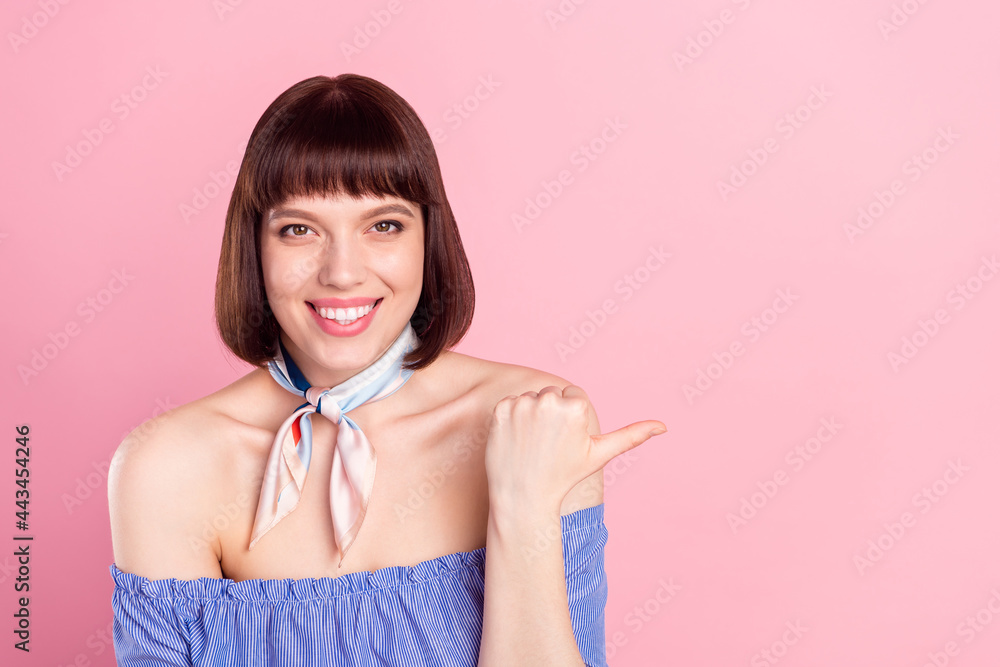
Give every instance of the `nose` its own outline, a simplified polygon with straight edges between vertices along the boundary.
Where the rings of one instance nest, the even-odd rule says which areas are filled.
[[[339,238],[330,241],[324,249],[320,261],[319,279],[322,284],[334,287],[343,290],[347,290],[363,282],[366,276],[366,269],[362,246],[350,238]]]

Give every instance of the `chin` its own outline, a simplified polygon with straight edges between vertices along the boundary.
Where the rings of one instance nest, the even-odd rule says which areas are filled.
[[[343,338],[339,338],[331,336],[311,339],[310,349],[306,351],[315,362],[331,370],[348,370],[355,369],[360,370],[376,360],[394,340],[397,334],[383,335],[379,332],[369,330],[358,336]]]

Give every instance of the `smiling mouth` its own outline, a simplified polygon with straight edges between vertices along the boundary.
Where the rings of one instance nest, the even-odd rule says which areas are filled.
[[[315,305],[311,303],[307,304],[322,318],[333,321],[345,326],[353,323],[369,314],[384,299],[380,298],[369,305],[346,308],[329,308],[323,307],[317,309]]]

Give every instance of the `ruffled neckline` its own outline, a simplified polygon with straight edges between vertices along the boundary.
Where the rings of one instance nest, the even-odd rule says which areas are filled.
[[[484,571],[486,547],[471,551],[451,553],[412,565],[388,566],[372,571],[351,572],[334,578],[328,577],[293,579],[249,579],[238,582],[232,579],[206,577],[190,580],[171,578],[153,580],[134,574],[120,571],[115,563],[109,567],[116,589],[151,598],[245,601],[275,601],[327,599],[425,582],[452,573],[456,574],[473,570]],[[560,516],[562,533],[603,524],[604,503]]]

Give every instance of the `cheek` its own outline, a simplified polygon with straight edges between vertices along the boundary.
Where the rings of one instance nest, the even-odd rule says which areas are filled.
[[[425,260],[422,246],[411,263],[410,270],[415,279],[415,280],[422,281],[424,265]]]
[[[398,244],[390,248],[379,249],[378,253],[370,258],[368,262],[369,267],[396,291],[405,291],[412,288],[418,288],[423,275],[423,247],[414,243]]]
[[[424,243],[422,236],[417,239],[415,239],[407,256],[409,261],[408,266],[409,271],[419,279],[422,279],[425,260]]]
[[[397,283],[402,287],[407,287],[419,292],[422,283],[424,259],[421,247],[417,252],[408,253],[404,256],[399,258],[395,271]]]
[[[272,253],[268,252],[266,248],[261,248],[261,269],[265,291],[268,298],[273,304],[280,290],[280,281],[276,278],[280,271],[280,265]]]
[[[282,294],[297,291],[305,284],[310,276],[318,270],[319,264],[313,253],[305,254],[299,253],[291,254],[269,251],[262,247],[262,272],[266,291],[270,299],[279,299]]]

